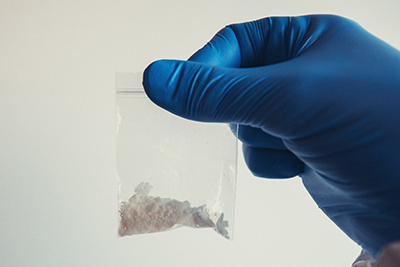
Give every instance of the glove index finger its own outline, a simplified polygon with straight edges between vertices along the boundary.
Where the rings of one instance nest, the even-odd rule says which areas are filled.
[[[230,67],[237,68],[241,66],[241,56],[238,41],[235,34],[233,30],[230,26],[226,26],[226,27],[219,31],[205,46],[200,49],[189,58],[188,61],[193,61],[201,63],[209,64],[215,66],[226,67]]]

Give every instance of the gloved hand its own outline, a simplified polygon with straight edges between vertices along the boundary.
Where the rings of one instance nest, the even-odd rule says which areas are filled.
[[[249,168],[256,176],[272,178],[285,178],[300,175],[306,188],[321,209],[351,238],[376,258],[385,245],[395,240],[400,240],[400,52],[372,35],[354,22],[337,16],[313,15],[315,16],[267,18],[247,23],[227,26],[187,61],[163,60],[152,63],[144,72],[143,83],[147,94],[156,104],[180,116],[197,121],[235,123],[240,124],[239,136],[243,143],[244,157]]]

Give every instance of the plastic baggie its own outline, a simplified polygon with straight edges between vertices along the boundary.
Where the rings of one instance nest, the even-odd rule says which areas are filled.
[[[119,227],[118,232],[120,236],[159,232],[186,226],[194,228],[208,228],[213,229],[227,239],[232,239],[233,235],[237,166],[237,155],[238,145],[236,133],[227,124],[195,122],[174,115],[152,103],[146,95],[141,85],[141,75],[127,72],[116,72],[116,112],[117,122],[116,131],[117,173],[118,193]]]

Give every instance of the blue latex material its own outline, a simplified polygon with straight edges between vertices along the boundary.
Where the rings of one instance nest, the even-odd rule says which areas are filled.
[[[376,258],[381,249],[390,242],[400,239],[400,52],[386,43],[373,36],[356,23],[341,17],[324,15],[267,18],[247,23],[230,25],[224,28],[187,61],[171,60],[162,60],[152,63],[144,72],[143,83],[147,94],[156,104],[180,116],[197,121],[240,123],[239,136],[243,143],[244,156],[249,169],[257,176],[269,178],[287,178],[299,175],[308,191],[321,209],[351,238]]]

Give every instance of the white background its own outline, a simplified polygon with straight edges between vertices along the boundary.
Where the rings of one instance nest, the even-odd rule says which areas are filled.
[[[312,13],[331,13],[353,18],[373,33],[396,47],[400,48],[400,3],[394,0],[367,1],[337,0],[326,1],[308,0],[297,1],[289,0],[118,0],[110,1],[0,0],[0,266],[164,266],[168,267],[233,266],[320,266],[331,267],[350,266],[360,249],[321,213],[303,188],[300,179],[280,181],[254,178],[246,168],[240,155],[234,242],[226,241],[211,230],[180,229],[165,233],[121,238],[117,238],[117,219],[115,165],[115,137],[114,88],[116,71],[141,72],[151,61],[162,58],[185,59],[202,46],[221,28],[227,24],[276,15],[296,15]]]

